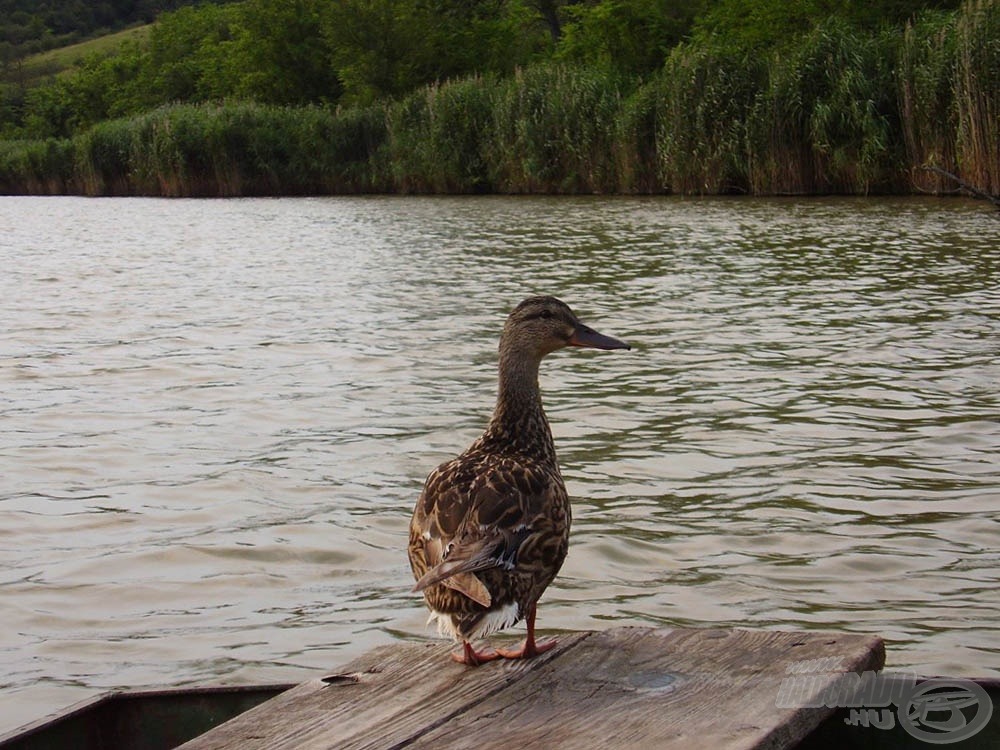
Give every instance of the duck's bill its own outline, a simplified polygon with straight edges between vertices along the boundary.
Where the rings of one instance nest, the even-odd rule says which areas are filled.
[[[606,350],[621,349],[630,350],[630,346],[624,342],[609,336],[601,334],[585,325],[579,324],[568,342],[572,346],[594,348]]]

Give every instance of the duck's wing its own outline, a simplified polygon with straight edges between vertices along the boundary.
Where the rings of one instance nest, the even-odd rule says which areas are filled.
[[[441,561],[435,564],[417,581],[413,591],[420,591],[437,583],[442,583],[463,593],[484,606],[489,606],[491,596],[474,573],[491,568],[513,569],[516,565],[517,553],[522,543],[533,534],[530,528],[525,527],[515,530],[494,530],[467,541],[453,542],[444,550]]]
[[[424,540],[418,552],[423,558],[420,562],[421,569],[426,569],[425,573],[421,576],[412,591],[420,591],[436,583],[440,583],[461,593],[484,607],[489,607],[492,603],[492,596],[489,591],[470,569],[463,569],[460,558],[465,556],[460,552],[454,559],[449,555],[449,560],[444,560],[445,550],[440,537],[432,537]],[[411,543],[411,561],[413,557],[413,543]],[[419,570],[415,564],[415,571],[419,576]],[[488,566],[475,568],[482,569]]]
[[[421,559],[413,566],[418,578],[414,592],[439,583],[459,591],[484,606],[490,606],[493,597],[474,573],[491,568],[512,570],[517,566],[519,552],[526,541],[539,532],[544,533],[552,527],[545,511],[551,493],[564,492],[560,483],[544,470],[533,471],[525,466],[504,461],[487,466],[480,464],[467,479],[453,467],[443,467],[429,478],[411,526],[411,562],[415,552]]]

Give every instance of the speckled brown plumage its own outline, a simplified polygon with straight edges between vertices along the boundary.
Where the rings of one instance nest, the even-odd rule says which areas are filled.
[[[559,571],[567,552],[571,515],[570,504],[558,466],[552,436],[542,406],[538,385],[538,367],[543,356],[568,345],[607,349],[628,348],[624,343],[599,334],[582,324],[566,304],[552,297],[532,297],[519,304],[507,318],[500,342],[499,385],[496,407],[486,431],[460,456],[439,466],[429,475],[410,524],[409,557],[413,573],[440,630],[463,642],[464,652],[455,659],[472,664],[498,656],[529,656],[545,648],[535,645],[533,634],[535,603]],[[519,652],[475,652],[469,643],[514,624],[524,618],[528,620],[528,640]]]

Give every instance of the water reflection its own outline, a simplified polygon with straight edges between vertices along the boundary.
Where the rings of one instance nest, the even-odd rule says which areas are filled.
[[[301,678],[305,669],[326,669],[387,640],[429,637],[419,600],[408,594],[404,530],[426,471],[465,446],[480,430],[493,400],[495,342],[506,311],[529,292],[557,292],[599,329],[633,343],[633,353],[563,352],[547,360],[541,382],[576,513],[570,557],[541,607],[539,625],[546,630],[603,628],[610,624],[705,625],[842,629],[886,635],[891,665],[944,674],[996,674],[1000,495],[997,340],[1000,333],[1000,226],[983,206],[964,202],[489,198],[178,201],[0,199],[0,297],[8,324],[0,334],[4,399],[0,408],[0,578],[7,625],[0,637],[5,696],[0,727],[109,687]]]

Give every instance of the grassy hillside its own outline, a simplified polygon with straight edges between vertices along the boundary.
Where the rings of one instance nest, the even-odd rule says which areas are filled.
[[[105,35],[89,40],[35,54],[12,62],[0,69],[0,83],[31,87],[40,83],[49,77],[75,73],[84,61],[95,56],[104,56],[114,53],[126,43],[141,43],[148,38],[152,25],[147,24]]]
[[[206,0],[102,0],[98,3],[91,0],[0,0],[0,63],[5,65],[51,49],[65,47],[88,39],[153,22],[161,13]]]

